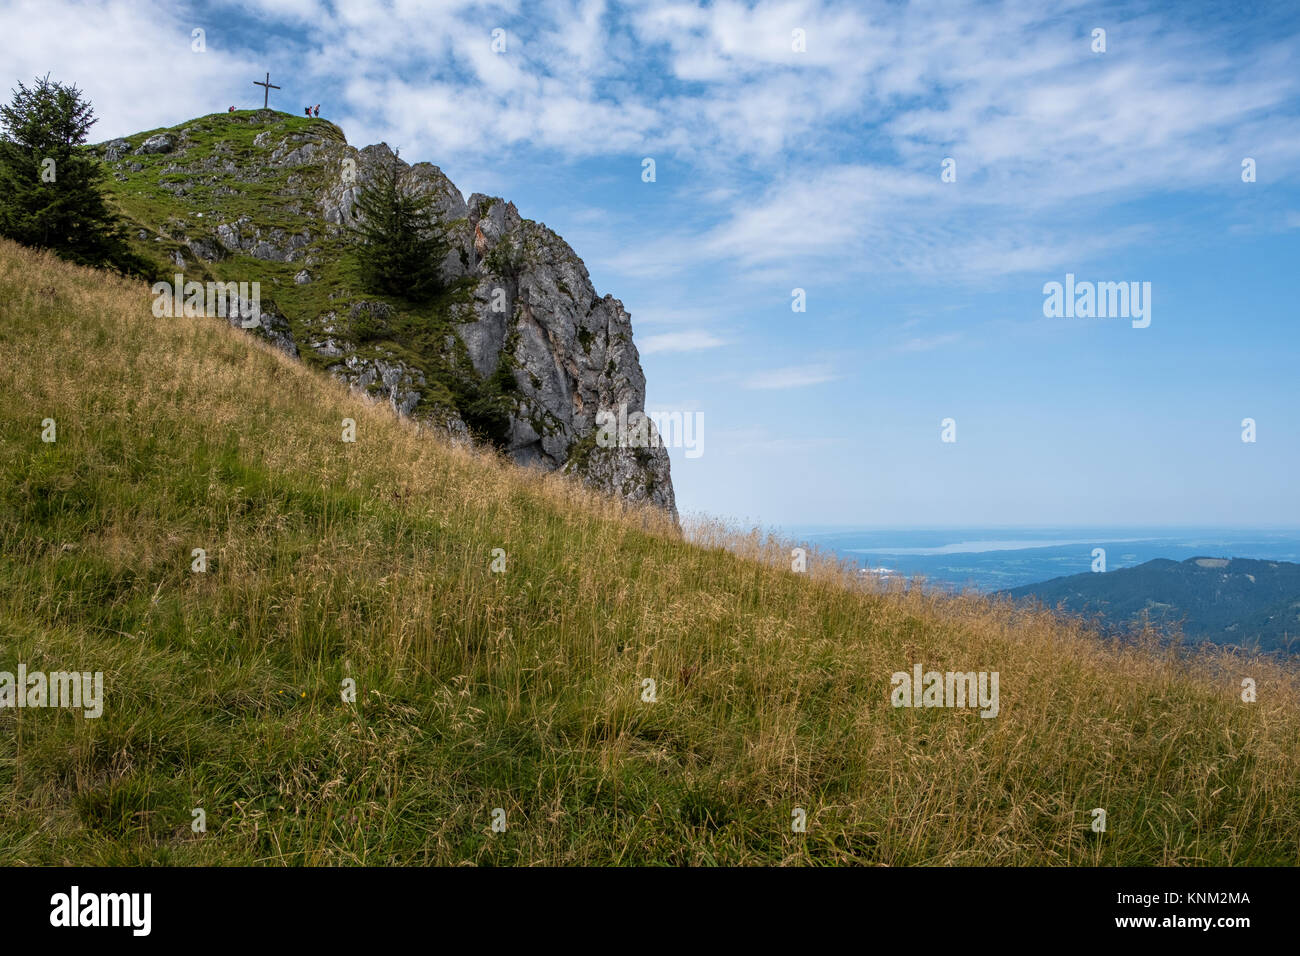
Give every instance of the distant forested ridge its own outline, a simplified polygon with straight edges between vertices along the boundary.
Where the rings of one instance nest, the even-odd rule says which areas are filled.
[[[1254,647],[1264,651],[1300,649],[1300,564],[1279,561],[1196,557],[1180,562],[1159,558],[1134,567],[1099,573],[1083,573],[998,592],[1014,598],[1036,597],[1047,605],[1075,613],[1100,616],[1107,628],[1125,629],[1147,618],[1157,625],[1181,624],[1184,639]]]

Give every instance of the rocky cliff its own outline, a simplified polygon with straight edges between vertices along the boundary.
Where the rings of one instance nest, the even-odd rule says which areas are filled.
[[[397,411],[452,433],[492,442],[521,464],[567,470],[603,491],[676,511],[667,453],[663,448],[605,448],[595,443],[597,411],[643,410],[645,382],[626,309],[612,295],[598,296],[583,263],[565,241],[544,225],[521,217],[513,203],[474,193],[467,202],[438,166],[401,162],[401,189],[432,196],[438,227],[451,246],[440,268],[447,289],[433,302],[419,307],[362,292],[354,272],[357,190],[392,153],[385,144],[357,149],[328,121],[259,110],[207,116],[172,129],[151,131],[96,146],[109,171],[107,192],[129,224],[135,249],[156,265],[159,279],[260,283],[260,323],[252,332],[354,386],[389,401]]]

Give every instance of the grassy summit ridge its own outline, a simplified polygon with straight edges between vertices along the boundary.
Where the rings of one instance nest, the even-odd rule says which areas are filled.
[[[0,242],[0,670],[103,670],[106,702],[99,720],[61,709],[0,710],[0,863],[353,864],[861,863],[866,864],[1292,864],[1300,862],[1300,679],[1263,659],[1214,654],[1188,662],[1167,651],[1105,644],[1077,625],[975,598],[868,591],[825,561],[799,576],[770,541],[706,529],[684,541],[661,510],[630,506],[443,440],[217,319],[153,319],[148,288]],[[928,669],[1000,671],[1001,713],[890,707],[890,676],[917,663]],[[1258,681],[1258,702],[1240,701],[1243,676]],[[207,573],[190,571],[193,548],[207,549]],[[340,441],[343,418],[356,419],[357,443]],[[491,573],[492,548],[506,551],[506,573]],[[1108,812],[1104,835],[1089,828],[1096,807]],[[791,832],[794,809],[807,811],[807,833]],[[343,679],[356,680],[356,704],[341,701]],[[207,833],[191,831],[193,808],[205,810]],[[57,442],[40,441],[45,418],[56,420]],[[656,680],[657,701],[642,702],[643,679]],[[492,833],[493,809],[505,810],[507,831]]]
[[[487,386],[462,368],[451,367],[443,354],[442,339],[455,336],[450,307],[467,299],[466,283],[457,283],[430,302],[419,305],[361,289],[347,230],[320,222],[314,202],[339,176],[338,164],[319,154],[290,163],[272,161],[269,150],[275,146],[347,145],[343,130],[326,120],[266,110],[208,114],[176,126],[145,131],[114,142],[127,144],[104,184],[109,201],[128,223],[131,249],[154,267],[158,279],[170,281],[176,272],[197,280],[260,281],[263,306],[283,317],[303,361],[322,369],[338,362],[305,345],[324,336],[321,317],[337,311],[346,317],[347,306],[357,301],[380,302],[392,309],[392,319],[381,336],[350,326],[345,317],[330,326],[329,338],[348,344],[358,358],[398,359],[427,376],[422,406],[453,409],[467,401],[465,394]],[[214,233],[219,224],[246,221],[261,234],[305,238],[304,249],[285,261],[223,248]],[[180,152],[143,153],[138,150],[147,140],[162,134],[184,145]],[[298,284],[293,278],[306,268],[314,281]],[[209,257],[196,256],[191,244],[197,238]],[[111,143],[95,147],[103,155]]]

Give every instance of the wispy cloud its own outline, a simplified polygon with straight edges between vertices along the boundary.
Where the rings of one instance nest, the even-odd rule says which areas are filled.
[[[894,351],[901,353],[912,353],[929,351],[961,340],[961,333],[944,333],[931,336],[925,336],[913,337],[893,347]]]
[[[1300,50],[1293,23],[1276,11],[1273,37],[1249,49],[1250,70],[1221,32],[1152,15],[1142,6],[1107,9],[1108,50],[1094,54],[1088,37],[1097,17],[1073,0],[953,0],[937,15],[932,4],[864,4],[787,0],[607,4],[599,0],[548,0],[520,9],[453,0],[339,4],[325,0],[239,0],[259,20],[258,40],[244,40],[220,17],[186,12],[167,0],[120,0],[105,6],[70,0],[10,0],[0,11],[0,30],[24,40],[6,51],[9,79],[27,79],[59,64],[75,72],[104,118],[99,134],[117,136],[256,97],[251,81],[270,60],[293,58],[296,85],[335,84],[340,102],[326,106],[356,142],[386,141],[452,169],[490,169],[503,155],[617,160],[635,171],[642,154],[670,161],[683,188],[702,198],[670,234],[643,234],[609,258],[616,271],[649,278],[722,264],[740,274],[781,267],[847,275],[890,272],[966,282],[1060,267],[1096,251],[1144,241],[1150,231],[1131,218],[1117,228],[1115,211],[1134,201],[1192,191],[1222,193],[1236,186],[1242,156],[1259,158],[1261,182],[1300,175]],[[193,28],[206,29],[208,53],[190,53]],[[940,181],[941,162],[955,159],[957,182]],[[686,171],[709,173],[698,189]],[[496,29],[504,30],[504,49],[492,47]],[[159,63],[167,63],[168,83],[158,84]],[[612,235],[626,227],[616,219],[604,226]]]
[[[743,385],[746,389],[763,390],[794,389],[824,383],[838,378],[828,365],[801,365],[774,369],[756,373],[744,380]]]
[[[701,331],[685,331],[649,335],[640,340],[638,346],[640,353],[647,354],[670,352],[693,352],[717,347],[727,344],[724,340],[710,333]]]
[[[718,448],[730,455],[750,455],[779,456],[808,454],[823,451],[839,443],[842,439],[816,436],[802,436],[796,437],[775,435],[764,426],[750,426],[744,428],[720,430],[715,433],[714,440]]]

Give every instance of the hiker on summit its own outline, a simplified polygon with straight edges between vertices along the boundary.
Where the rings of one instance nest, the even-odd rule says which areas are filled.
[[[231,105],[228,110],[229,113],[232,113],[236,110],[235,106]]]
[[[321,105],[317,104],[314,109],[314,116],[319,117],[320,110],[320,106]]]
[[[311,117],[312,113],[310,106],[306,106],[304,111],[307,117]]]

